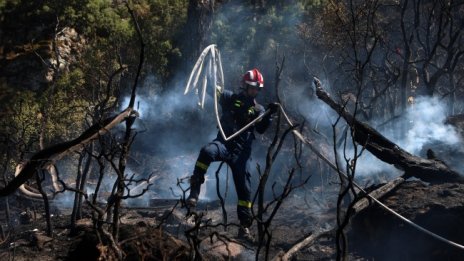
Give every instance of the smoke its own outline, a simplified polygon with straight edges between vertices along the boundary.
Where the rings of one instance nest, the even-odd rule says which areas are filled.
[[[444,124],[446,117],[446,113],[447,109],[445,104],[435,97],[433,98],[419,97],[414,105],[408,109],[406,116],[407,121],[406,124],[410,126],[409,130],[407,131],[405,139],[400,141],[408,152],[415,154],[419,153],[425,145],[438,141],[449,146],[457,144],[461,142],[460,136],[454,127],[451,125]]]
[[[212,99],[208,98],[206,107],[203,111],[198,105],[198,99],[195,93],[183,94],[186,81],[188,75],[179,74],[173,82],[168,91],[164,92],[154,76],[146,77],[136,99],[135,108],[141,116],[136,121],[134,127],[138,133],[131,150],[136,153],[137,163],[132,162],[130,166],[139,177],[147,177],[150,173],[159,177],[155,179],[148,193],[138,200],[147,205],[150,197],[169,198],[178,198],[182,195],[182,191],[177,185],[178,179],[185,178],[191,175],[199,152],[201,148],[216,137],[217,131],[212,109]],[[129,104],[129,96],[121,101],[121,109]],[[185,189],[189,186],[187,178],[181,186]],[[212,167],[208,174],[213,175]],[[208,186],[213,190],[215,186]]]
[[[107,170],[102,180],[100,187],[97,202],[107,202],[108,199],[116,181],[117,176],[113,171]],[[52,203],[54,205],[65,208],[72,208],[74,203],[75,193],[72,191],[65,190],[64,192],[56,194]],[[88,196],[91,201],[96,188],[96,182],[90,182],[90,178],[88,176],[87,182],[84,187],[84,191]],[[74,177],[76,175],[77,169],[63,168],[60,168],[64,170],[61,174],[65,174],[62,176],[70,176]],[[69,163],[61,163],[60,166],[72,166],[72,164],[68,162]],[[126,170],[126,174],[130,174],[134,172],[128,167]],[[75,184],[76,183],[68,184],[68,185],[74,188]],[[88,175],[93,175],[89,171]]]
[[[397,143],[407,151],[415,155],[426,157],[426,150],[432,149],[438,158],[444,161],[452,168],[459,171],[464,170],[464,166],[460,159],[464,153],[462,146],[462,137],[454,126],[445,123],[447,115],[447,104],[436,97],[418,97],[413,105],[410,106],[401,121],[406,127],[406,133],[400,133],[399,129],[389,128],[393,130],[387,136]]]
[[[413,105],[409,106],[403,116],[387,125],[381,123],[385,120],[372,120],[369,124],[375,128],[383,135],[411,154],[426,157],[425,152],[429,147],[439,152],[437,156],[458,169],[464,168],[451,158],[463,153],[460,145],[462,141],[459,133],[453,126],[445,124],[447,105],[441,100],[435,97],[418,97]],[[317,138],[332,146],[333,142],[333,131],[332,126],[339,117],[328,105],[316,98],[308,84],[295,88],[285,96],[285,103],[289,109],[301,115],[307,120],[310,129],[318,133]],[[372,183],[384,182],[391,178],[400,175],[401,171],[392,166],[378,159],[365,150],[357,162],[357,175]],[[343,164],[345,155],[350,160],[355,157],[349,131],[343,119],[337,125],[337,140],[338,156]],[[347,150],[343,152],[343,136],[347,130]],[[327,81],[322,83],[330,92],[330,85]],[[403,133],[400,126],[405,126]],[[358,153],[363,148],[358,146]],[[454,154],[446,152],[452,150]],[[381,125],[385,128],[376,127]]]
[[[407,108],[406,113],[386,129],[380,132],[386,137],[408,152],[417,156],[426,157],[425,152],[428,148],[434,149],[435,143],[450,148],[461,144],[462,140],[458,132],[453,126],[445,124],[446,114],[447,109],[445,104],[436,97],[418,97],[415,101],[415,103]],[[366,151],[359,159],[357,163],[357,175],[374,177],[373,176],[381,174],[389,176],[393,176],[401,174],[399,170],[390,165],[379,160]],[[349,148],[347,155],[353,156],[353,150]],[[369,124],[376,127],[376,121],[373,121]],[[405,132],[402,132],[401,125],[405,126]],[[450,158],[443,158],[443,160],[450,162]],[[342,156],[342,151],[339,155]]]

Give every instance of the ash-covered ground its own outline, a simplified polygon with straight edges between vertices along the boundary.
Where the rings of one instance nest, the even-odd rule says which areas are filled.
[[[84,207],[83,218],[77,223],[78,233],[71,237],[69,224],[71,209],[57,202],[52,202],[52,211],[53,237],[48,237],[44,234],[46,229],[42,203],[21,197],[10,197],[12,225],[9,231],[4,225],[5,234],[2,240],[0,259],[5,260],[84,260],[96,260],[104,249],[98,247],[99,240],[95,235],[93,228],[91,209]],[[414,229],[377,206],[373,206],[354,217],[348,230],[349,256],[351,260],[443,260],[458,260],[462,255],[462,250],[450,246]],[[121,244],[126,256],[126,260],[139,260],[144,256],[146,260],[159,260],[163,258],[186,260],[192,257],[189,242],[185,233],[194,227],[194,220],[187,215],[187,209],[180,206],[174,207],[176,200],[153,199],[148,207],[125,205],[121,217]],[[408,181],[381,199],[394,210],[422,226],[446,238],[462,244],[464,240],[462,224],[464,186],[460,184],[442,184],[432,185],[417,181]],[[269,254],[271,258],[288,249],[315,231],[335,227],[335,207],[337,187],[329,182],[324,187],[317,186],[297,191],[285,201],[272,223],[272,241]],[[203,258],[209,260],[254,260],[256,247],[236,239],[237,227],[235,205],[227,203],[226,207],[228,224],[227,230],[217,224],[223,223],[223,214],[218,200],[201,202],[195,212],[204,215],[201,219],[206,227],[197,231],[196,238],[201,241],[199,250]],[[328,234],[298,251],[292,260],[334,260],[336,255],[334,234]],[[253,233],[258,233],[254,224]],[[2,213],[2,224],[6,222]]]

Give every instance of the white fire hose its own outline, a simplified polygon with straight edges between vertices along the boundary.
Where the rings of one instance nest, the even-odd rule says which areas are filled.
[[[192,89],[197,89],[198,81],[201,75],[204,62],[209,52],[211,54],[207,64],[208,71],[203,73],[202,93],[198,95],[200,96],[199,104],[203,109],[205,101],[207,82],[207,76],[210,75],[213,79],[213,86],[215,86],[214,95],[214,106],[216,119],[219,130],[224,140],[227,141],[231,140],[252,126],[257,122],[270,113],[269,108],[262,114],[233,134],[227,137],[222,127],[220,120],[218,106],[218,96],[224,89],[224,79],[221,60],[219,51],[216,45],[212,44],[204,49],[196,63],[190,75],[184,94],[186,94]],[[368,197],[384,209],[413,227],[443,242],[460,249],[464,251],[464,246],[462,245],[447,239],[428,230],[406,218],[384,204],[374,197],[369,194],[359,185],[352,180],[353,185]],[[292,131],[295,137],[305,144],[307,144],[311,150],[334,170],[342,174],[342,175],[348,181],[348,176],[338,168],[331,161],[318,151],[311,141],[299,132],[300,131],[294,129]],[[281,104],[276,103],[289,126],[294,128],[294,125]],[[314,78],[314,81],[321,83],[318,78]],[[219,79],[217,78],[219,72]]]

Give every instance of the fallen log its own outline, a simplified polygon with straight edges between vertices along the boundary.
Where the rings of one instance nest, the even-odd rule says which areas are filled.
[[[400,177],[391,181],[369,193],[373,198],[379,199],[386,195],[388,193],[396,188],[405,181],[405,179],[401,177]],[[353,207],[354,211],[354,215],[359,213],[371,205],[372,201],[369,197],[365,197],[357,202]]]
[[[323,236],[328,235],[335,233],[336,228],[331,228],[314,232],[293,246],[287,251],[284,253],[279,253],[272,261],[286,261],[291,260],[293,256],[297,253],[303,248],[311,244],[318,239]],[[381,198],[404,182],[403,178],[400,177],[391,181],[369,193],[369,195],[377,199]],[[367,196],[357,202],[353,207],[354,211],[353,216],[359,213],[367,208],[371,205],[372,201]]]
[[[144,190],[146,190],[152,185],[155,180],[159,178],[159,177],[160,176],[156,175],[151,177],[147,180],[143,181],[139,184],[131,188],[130,187],[130,191],[131,195],[136,195],[144,192]]]
[[[456,127],[462,132],[464,129],[464,114],[458,114],[456,115],[452,115],[446,118],[444,123],[446,124],[450,124]]]
[[[325,235],[329,235],[335,233],[335,229],[326,229],[314,232],[313,232],[307,237],[298,243],[293,246],[286,252],[281,252],[276,255],[273,259],[272,261],[285,261],[292,260],[295,254],[305,247],[311,244],[318,239]]]
[[[136,117],[138,113],[130,107],[129,107],[117,115],[106,119],[99,123],[93,125],[79,136],[75,139],[54,145],[44,149],[34,154],[29,161],[26,162],[18,175],[9,182],[5,187],[0,190],[0,197],[6,196],[12,193],[22,185],[29,179],[32,178],[38,169],[48,169],[63,157],[72,152],[82,150],[87,144],[108,132],[112,128],[125,120],[129,117]]]
[[[401,148],[378,132],[368,124],[359,121],[343,106],[333,100],[329,94],[322,87],[319,81],[315,80],[316,90],[316,94],[318,98],[327,104],[343,118],[354,131],[354,139],[359,145],[364,146],[371,153],[379,159],[387,163],[391,164],[400,169],[405,171],[405,177],[413,176],[427,182],[435,183],[452,182],[457,182],[464,183],[464,178],[457,172],[451,169],[442,161],[438,159],[425,159],[411,154]]]

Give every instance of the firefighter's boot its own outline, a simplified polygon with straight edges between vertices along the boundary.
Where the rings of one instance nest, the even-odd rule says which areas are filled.
[[[189,196],[186,201],[187,206],[190,207],[196,207],[196,205],[197,205],[201,187],[201,183],[198,179],[193,176],[190,179],[190,192]]]
[[[238,239],[240,239],[252,244],[254,243],[254,238],[250,231],[250,229],[248,227],[240,226],[238,233]]]

